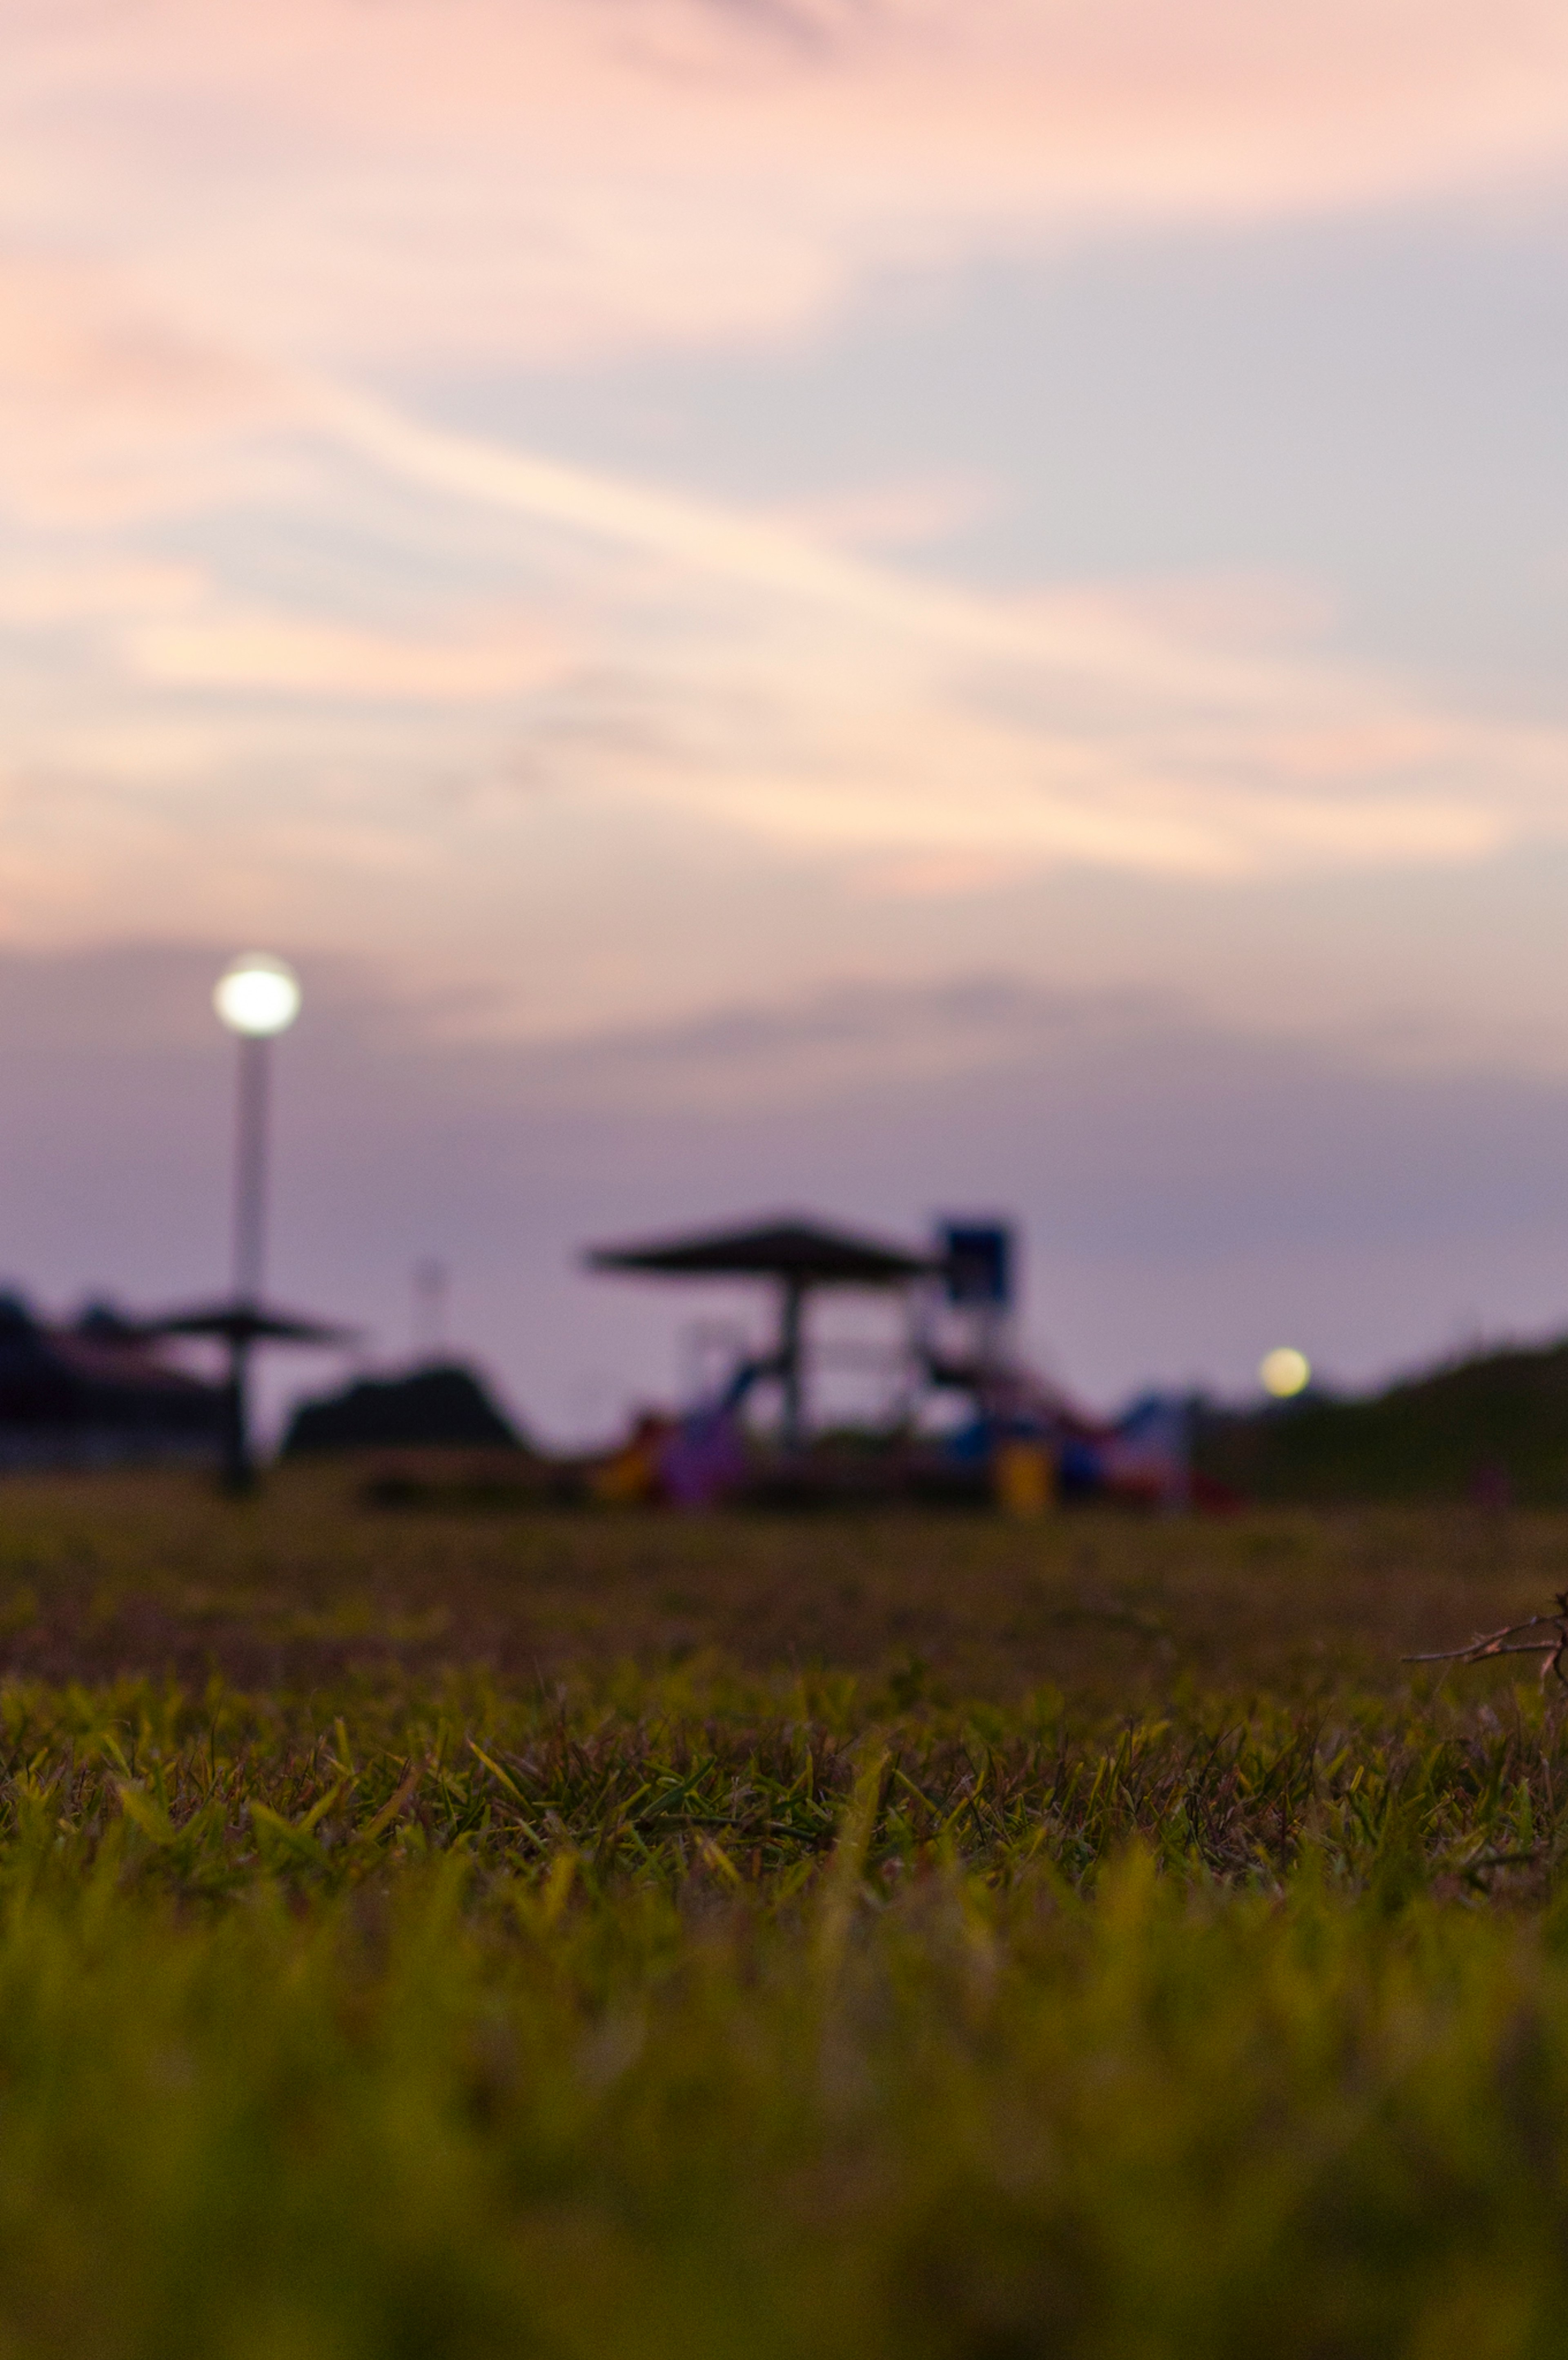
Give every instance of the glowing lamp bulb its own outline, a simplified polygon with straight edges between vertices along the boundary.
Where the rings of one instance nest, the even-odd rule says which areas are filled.
[[[1259,1365],[1258,1377],[1265,1390],[1276,1399],[1287,1399],[1301,1393],[1310,1382],[1312,1374],[1311,1365],[1305,1355],[1294,1348],[1281,1347],[1267,1352]]]
[[[294,1022],[302,1001],[297,975],[286,963],[266,953],[244,953],[226,968],[213,990],[213,1004],[222,1022],[234,1032],[253,1037],[265,1037],[282,1032]]]

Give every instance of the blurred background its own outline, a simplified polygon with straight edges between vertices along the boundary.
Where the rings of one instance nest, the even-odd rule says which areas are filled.
[[[0,1262],[52,1313],[104,1291],[140,1309],[219,1289],[228,1264],[231,1052],[211,1012],[212,977],[247,944],[290,958],[307,996],[277,1061],[269,1291],[365,1327],[371,1362],[425,1345],[414,1269],[441,1263],[440,1342],[479,1354],[532,1430],[562,1442],[608,1432],[703,1349],[664,1293],[583,1275],[583,1243],[794,1207],[915,1236],[942,1210],[1005,1209],[1027,1238],[1023,1325],[1031,1356],[1107,1404],[1145,1382],[1247,1388],[1263,1349],[1289,1340],[1347,1384],[1497,1336],[1556,1334],[1568,1306],[1568,1070],[1562,913],[1568,878],[1568,491],[1560,455],[1568,370],[1568,19],[1538,1],[1261,12],[1236,5],[850,5],[287,0],[240,19],[180,0],[0,0]],[[264,1372],[270,1404],[326,1372],[278,1351]],[[710,1292],[691,1318],[754,1317]]]

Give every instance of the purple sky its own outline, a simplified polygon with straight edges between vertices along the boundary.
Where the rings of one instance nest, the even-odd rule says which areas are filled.
[[[410,1349],[412,1265],[433,1253],[452,1266],[451,1340],[481,1355],[525,1421],[557,1438],[607,1430],[637,1399],[670,1397],[691,1372],[693,1321],[757,1323],[763,1306],[745,1292],[590,1277],[576,1265],[582,1245],[739,1214],[805,1207],[919,1238],[938,1212],[1005,1210],[1021,1220],[1027,1243],[1026,1337],[1032,1351],[1092,1400],[1106,1404],[1140,1378],[1245,1384],[1268,1338],[1294,1336],[1331,1376],[1355,1377],[1489,1333],[1540,1333],[1560,1320],[1568,1086],[1442,1064],[1427,1070],[1227,1029],[1150,996],[1051,993],[1006,977],[829,989],[786,1007],[753,1002],[682,1024],[607,1031],[562,1048],[453,1037],[450,1010],[392,1005],[347,967],[317,971],[306,1017],[279,1044],[273,1273],[281,1299],[368,1325],[367,1360],[385,1365]],[[14,1270],[57,1308],[103,1286],[144,1307],[217,1285],[225,1273],[231,1048],[203,1014],[213,956],[183,950],[9,958],[0,967],[7,1137],[3,1171]],[[272,1399],[314,1379],[309,1360],[278,1362]],[[830,1328],[882,1333],[874,1310],[829,1314]]]

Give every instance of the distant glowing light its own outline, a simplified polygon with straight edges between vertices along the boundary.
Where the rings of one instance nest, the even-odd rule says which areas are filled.
[[[287,963],[267,954],[252,952],[234,959],[225,970],[213,990],[213,1003],[221,1021],[234,1032],[254,1037],[264,1037],[282,1032],[294,1022],[302,1002],[299,979]]]
[[[1268,1352],[1259,1364],[1258,1376],[1265,1390],[1276,1399],[1287,1399],[1301,1393],[1311,1381],[1312,1367],[1305,1355],[1294,1348],[1279,1347]]]

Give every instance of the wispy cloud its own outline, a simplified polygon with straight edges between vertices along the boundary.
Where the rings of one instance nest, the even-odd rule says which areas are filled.
[[[209,691],[270,691],[282,695],[386,705],[482,702],[517,698],[561,670],[562,644],[543,624],[514,615],[504,629],[486,620],[452,642],[395,636],[282,613],[252,611],[143,624],[126,633],[122,645],[132,671],[158,686]]]
[[[530,356],[664,342],[779,335],[817,317],[867,272],[1138,222],[1279,217],[1561,174],[1568,132],[1568,23],[1550,0],[1325,0],[1309,11],[1204,0],[1174,11],[1160,0],[999,0],[964,10],[933,0],[739,7],[689,0],[465,0],[459,16],[441,0],[368,9],[352,0],[278,0],[266,10],[213,10],[205,0],[148,0],[125,10],[8,0],[0,12],[8,67],[0,105],[16,223],[56,249],[133,259],[156,288],[272,349],[341,360],[430,351]]]
[[[0,241],[0,500],[21,521],[68,528],[125,525],[143,517],[196,508],[233,494],[238,480],[232,455],[219,456],[246,427],[276,422],[281,413],[278,370],[244,342],[211,331],[174,305],[151,298],[119,268],[56,251],[18,249],[19,224],[11,225],[10,250]]]
[[[391,930],[432,961],[509,956],[519,878],[566,873],[591,836],[605,879],[621,836],[704,844],[832,870],[862,894],[940,896],[1066,864],[1201,880],[1466,860],[1568,829],[1568,734],[1453,705],[1429,689],[1258,631],[1255,614],[1067,580],[1006,595],[872,555],[847,504],[725,501],[444,425],[465,368],[796,336],[878,272],[1170,223],[1271,219],[1551,180],[1568,157],[1568,17],[1545,0],[1427,0],[1415,39],[1409,0],[1333,0],[1309,15],[1217,0],[1173,13],[1160,0],[1005,0],[963,12],[931,0],[732,6],[673,0],[463,0],[461,24],[437,1],[280,0],[264,12],[151,0],[132,8],[0,0],[0,792],[5,923],[32,938],[108,926],[129,903],[145,930],[238,926],[273,906],[364,948]],[[593,954],[633,993],[634,951],[606,945]]]
[[[920,581],[768,518],[661,492],[417,425],[362,398],[323,396],[322,415],[355,449],[397,474],[556,531],[659,562],[655,577],[607,577],[602,635],[617,645],[624,686],[599,784],[652,796],[724,825],[843,853],[920,851],[1095,862],[1201,874],[1241,873],[1268,866],[1468,858],[1523,834],[1568,825],[1568,737],[1455,716],[1352,668],[1219,644],[1211,627],[1185,634],[1138,601],[1099,591],[1007,598]],[[645,730],[641,760],[629,758],[623,715],[628,694],[662,725]],[[557,759],[592,769],[592,736],[582,729]]]
[[[294,904],[335,908],[339,925],[386,925],[409,882],[422,869],[451,894],[423,917],[468,943],[499,918],[490,870],[520,856],[531,805],[511,779],[600,814],[634,811],[839,868],[868,892],[968,890],[1062,863],[1206,879],[1477,858],[1511,843],[1568,834],[1568,733],[1447,709],[1413,687],[1265,637],[1248,617],[1227,644],[1225,604],[1092,587],[1004,595],[918,576],[776,513],[697,497],[421,423],[372,396],[302,377],[289,388],[289,431],[211,445],[217,462],[306,483],[311,534],[343,532],[332,604],[265,603],[234,569],[130,563],[97,544],[0,569],[0,601],[58,661],[0,671],[14,771],[8,800],[13,912],[28,901],[38,863],[55,879],[33,910],[93,909],[121,895],[138,845],[158,869],[147,906],[169,912],[193,889],[241,913],[292,876]],[[417,505],[398,529],[443,556],[428,579],[405,562],[391,593],[375,557],[349,556],[369,482]],[[29,795],[17,780],[71,781],[72,800],[90,805],[97,775],[103,823],[61,832],[60,786]],[[488,595],[481,601],[462,555],[463,518],[485,523]],[[456,803],[430,789],[442,777],[469,785]]]

